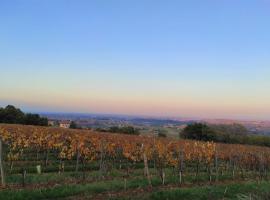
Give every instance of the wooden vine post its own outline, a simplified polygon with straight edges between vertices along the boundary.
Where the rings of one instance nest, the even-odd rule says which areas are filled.
[[[144,150],[144,145],[142,144],[143,157],[144,163],[144,170],[146,177],[147,175],[147,179],[150,187],[151,185],[152,187],[151,180],[151,179],[149,171],[148,162],[146,154]]]
[[[264,173],[263,175],[264,170],[263,155],[264,154],[260,154],[259,167],[260,180],[263,180],[263,177]]]
[[[6,183],[5,185],[5,176],[4,172],[3,159],[4,161],[3,156],[3,150],[2,139],[0,136],[0,168],[1,182],[2,187],[5,187]]]
[[[216,177],[215,175],[215,181],[218,182],[219,176],[218,163],[218,156],[216,151],[215,153],[215,173]]]
[[[50,153],[49,149],[46,150],[45,161],[45,167],[49,166],[48,165],[49,159],[49,153]]]
[[[26,171],[23,167],[22,169],[22,186],[25,187]]]
[[[184,159],[184,155],[183,151],[179,151],[179,182],[181,186],[183,182],[183,171]]]
[[[233,181],[235,178],[235,174],[236,162],[234,158],[232,161],[232,173]]]
[[[196,165],[196,174],[195,175],[197,184],[199,181],[199,177],[198,179],[199,171],[199,166],[200,168],[199,164],[200,166],[200,162],[199,158],[197,158]]]
[[[105,149],[104,144],[105,146],[103,139],[100,144],[100,159],[99,163],[100,167],[99,165],[100,170],[99,168],[100,174],[100,178],[104,178],[104,173],[105,169],[103,168],[105,168],[104,164],[105,160],[104,162],[105,156],[105,152],[103,151],[105,151],[104,147]]]
[[[79,147],[77,147],[76,161],[76,165],[75,170],[77,173],[79,171],[79,167],[80,155]]]

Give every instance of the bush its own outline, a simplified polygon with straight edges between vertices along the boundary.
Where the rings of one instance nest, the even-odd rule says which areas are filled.
[[[105,132],[116,133],[128,134],[133,135],[138,135],[140,134],[138,129],[135,128],[131,126],[121,127],[120,127],[115,126],[111,127]],[[103,128],[102,130],[104,130]]]
[[[163,138],[167,137],[166,133],[162,132],[159,132],[158,135],[158,137],[165,137]]]

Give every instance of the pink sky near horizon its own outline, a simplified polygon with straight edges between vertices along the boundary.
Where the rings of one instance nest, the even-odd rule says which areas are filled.
[[[138,97],[130,96],[122,97],[110,95],[106,97],[98,95],[92,93],[92,96],[80,94],[81,95],[71,95],[59,93],[54,95],[42,92],[33,94],[25,92],[19,93],[18,92],[12,96],[11,93],[2,98],[2,102],[13,104],[27,111],[48,112],[66,112],[89,113],[119,114],[152,116],[173,117],[188,117],[211,118],[251,119],[264,120],[268,119],[269,111],[264,108],[269,106],[268,102],[261,103],[263,102],[256,100],[236,101],[235,99],[231,100],[226,100],[221,96],[211,99],[206,96],[196,96],[190,97],[183,94],[183,96],[171,95],[171,97],[154,94],[152,96]]]

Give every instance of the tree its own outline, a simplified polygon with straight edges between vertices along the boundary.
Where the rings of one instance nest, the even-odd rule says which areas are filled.
[[[35,114],[27,113],[24,118],[24,124],[29,125],[37,125],[46,126],[48,125],[48,121],[47,118],[42,118],[37,114]]]
[[[158,132],[158,137],[167,137],[166,133],[162,132]]]
[[[24,117],[24,113],[19,109],[18,109],[11,105],[6,106],[3,110],[3,107],[0,111],[0,123],[8,123],[12,124],[17,123],[23,123]]]
[[[0,123],[19,124],[34,125],[47,126],[48,124],[48,119],[43,117],[41,117],[37,114],[33,114],[29,113],[25,114],[19,109],[11,105],[9,105],[4,108],[0,108]]]
[[[126,126],[128,127],[123,127],[122,130],[120,128],[120,132],[127,134],[135,135],[139,135],[139,133],[138,129],[135,129],[135,128],[131,126]]]
[[[181,136],[184,138],[189,139],[200,140],[207,141],[211,141],[215,140],[215,133],[208,125],[200,123],[194,123],[189,125],[185,128],[184,129],[180,135]]]
[[[215,132],[223,134],[229,134],[233,135],[238,136],[248,135],[249,133],[248,129],[244,126],[240,124],[235,123],[233,124],[228,124],[230,125],[222,124],[217,124],[209,125]]]
[[[266,146],[270,146],[270,137],[266,136],[258,135],[253,135],[249,134],[249,131],[243,126],[238,124],[226,125],[208,125],[200,123],[197,123],[189,125],[180,133],[180,137],[182,137],[188,139],[219,142],[225,143],[236,144],[246,144],[255,145]]]
[[[138,135],[140,134],[138,129],[135,128],[131,126],[120,127],[114,126],[112,127],[110,127],[108,131],[108,132],[115,133],[121,133],[125,134]]]
[[[76,123],[73,121],[71,121],[70,128],[73,129],[77,129],[78,128]]]

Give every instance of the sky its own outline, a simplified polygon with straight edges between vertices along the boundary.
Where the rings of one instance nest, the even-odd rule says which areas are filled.
[[[159,116],[249,119],[270,120],[270,0],[104,0],[0,0],[0,106],[12,104],[28,112],[72,112]]]

